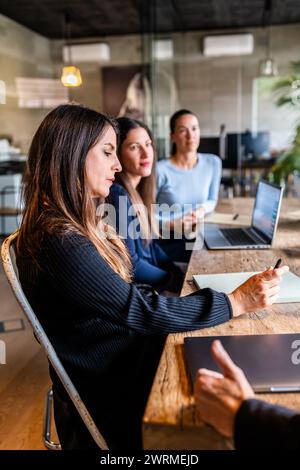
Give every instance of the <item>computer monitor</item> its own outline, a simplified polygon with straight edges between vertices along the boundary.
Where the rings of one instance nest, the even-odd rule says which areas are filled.
[[[252,159],[267,158],[269,157],[270,141],[270,135],[269,131],[261,131],[256,133],[252,133],[248,131],[241,134],[241,142],[242,150],[241,148],[242,157],[246,159]]]
[[[220,141],[219,137],[201,137],[200,140],[200,144],[198,150],[198,152],[203,153],[207,153],[214,154],[219,156],[220,150]]]
[[[239,168],[240,154],[240,134],[234,133],[230,134],[226,134],[224,137],[225,141],[225,157],[222,161],[222,167],[225,169],[235,169]],[[217,155],[221,157],[220,152],[220,137],[201,137],[198,152],[207,153],[211,153]]]
[[[249,131],[242,133],[228,133],[224,135],[225,143],[225,157],[222,161],[222,165],[224,169],[236,169],[240,168],[242,158],[243,159],[251,159],[266,158],[269,156],[270,140],[270,135],[269,131],[262,131],[255,133]],[[198,152],[215,154],[220,156],[220,137],[201,137]]]
[[[241,134],[237,133],[227,133],[225,138],[226,140],[226,157],[223,161],[223,168],[228,169],[237,169],[240,167],[241,157]]]

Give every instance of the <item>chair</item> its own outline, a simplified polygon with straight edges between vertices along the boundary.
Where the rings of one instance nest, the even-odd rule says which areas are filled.
[[[50,341],[36,316],[33,311],[23,291],[19,280],[18,271],[16,264],[14,245],[18,235],[17,231],[4,240],[1,249],[1,255],[5,273],[16,298],[33,329],[34,335],[44,349],[48,359],[52,365],[74,405],[95,442],[101,450],[109,450],[105,440],[97,428],[89,412],[80,397],[76,389],[56,353]],[[50,438],[50,431],[52,392],[50,389],[47,396],[46,417],[44,427],[44,442],[46,446],[51,449],[59,449],[60,445],[52,442]]]
[[[52,420],[53,398],[53,391],[51,388],[47,393],[45,401],[44,423],[43,426],[43,440],[45,447],[46,447],[50,450],[61,450],[61,445],[58,443],[53,442],[51,438],[51,424]]]

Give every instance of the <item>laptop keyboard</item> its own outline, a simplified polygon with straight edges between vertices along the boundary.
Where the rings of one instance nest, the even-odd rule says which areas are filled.
[[[221,232],[230,243],[232,246],[245,245],[256,245],[257,243],[249,236],[248,236],[246,232],[240,229],[220,229]]]

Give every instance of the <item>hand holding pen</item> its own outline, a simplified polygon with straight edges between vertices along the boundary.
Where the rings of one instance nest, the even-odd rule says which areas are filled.
[[[276,263],[274,268],[270,267],[263,271],[251,277],[231,293],[229,295],[233,310],[233,317],[239,316],[242,313],[249,312],[260,308],[264,308],[274,303],[278,296],[280,288],[281,277],[289,270],[288,266],[280,266],[281,262],[280,258]]]
[[[280,267],[282,260],[283,259],[279,258],[276,263],[274,269],[278,269]]]

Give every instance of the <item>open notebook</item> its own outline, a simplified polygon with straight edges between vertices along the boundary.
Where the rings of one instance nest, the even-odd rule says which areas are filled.
[[[246,226],[247,227],[251,225],[251,215],[239,215],[235,220],[234,218],[235,214],[233,213],[224,213],[214,212],[205,216],[204,222],[207,223],[223,224],[241,227]]]
[[[206,288],[210,288],[219,292],[223,292],[229,294],[253,275],[258,273],[256,272],[240,272],[238,273],[230,273],[212,274],[194,275],[193,279],[196,285],[199,289]],[[283,275],[279,295],[275,303],[279,303],[300,302],[300,278],[291,272],[289,272]]]

